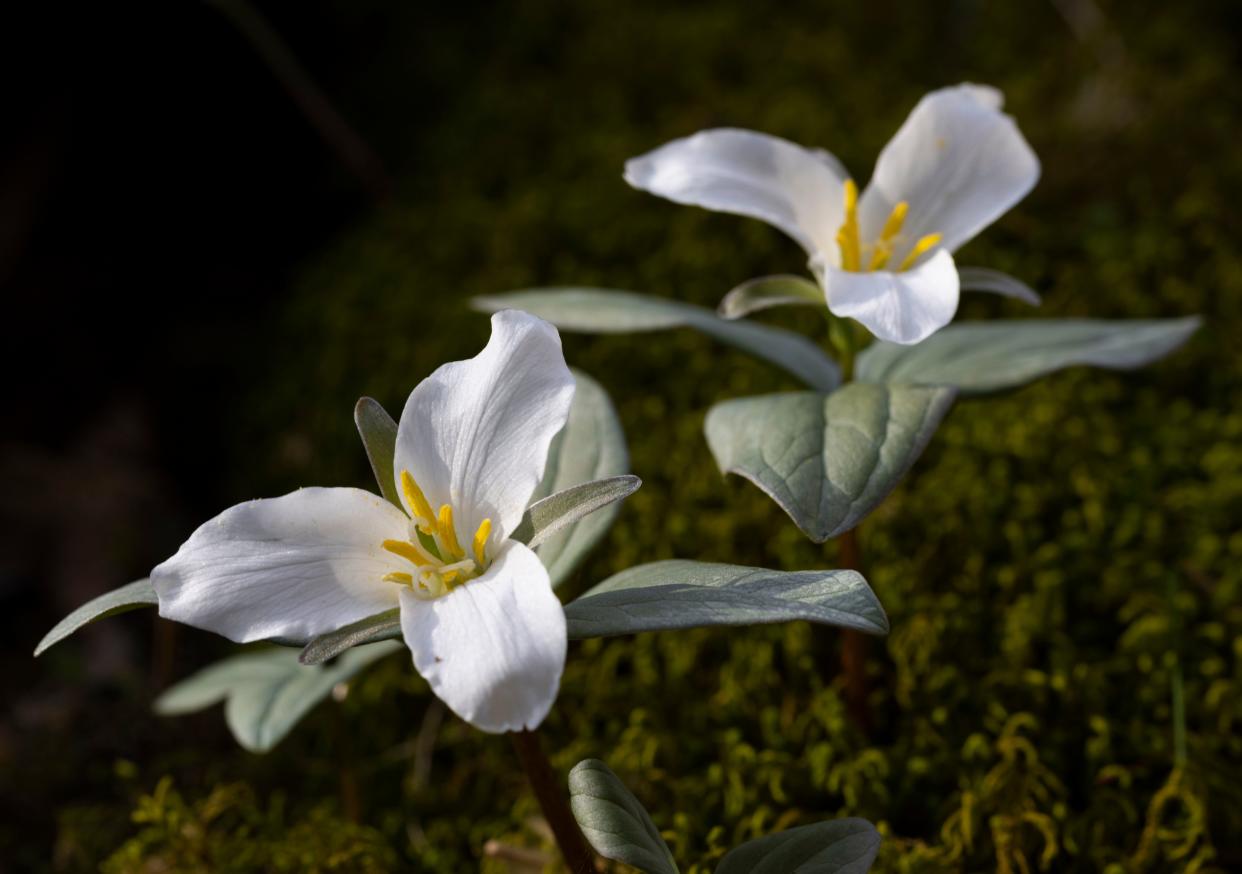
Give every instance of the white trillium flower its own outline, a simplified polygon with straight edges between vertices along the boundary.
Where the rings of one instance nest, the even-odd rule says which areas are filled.
[[[804,248],[832,313],[862,322],[877,338],[903,344],[917,343],[951,321],[958,304],[960,282],[952,253],[1023,198],[1039,178],[1040,164],[1011,117],[1001,112],[1003,96],[991,87],[965,84],[926,94],[881,153],[871,180],[862,195],[839,161],[831,155],[761,133],[737,129],[712,129],[670,143],[626,163],[625,180],[631,185],[677,202],[761,219],[786,233]]]
[[[529,547],[510,538],[543,475],[551,441],[566,423],[575,386],[554,327],[520,311],[504,311],[493,315],[491,340],[474,359],[443,365],[413,390],[399,420],[393,470],[406,512],[368,491],[350,488],[304,488],[279,498],[249,501],[232,507],[197,529],[176,554],[151,573],[161,616],[221,634],[237,642],[276,639],[304,640],[395,607],[416,668],[454,712],[483,731],[498,732],[534,728],[545,718],[558,690],[567,650],[566,618],[542,562]]]

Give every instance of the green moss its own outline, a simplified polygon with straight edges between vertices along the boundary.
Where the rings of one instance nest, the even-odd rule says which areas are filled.
[[[162,778],[151,794],[140,798],[131,818],[140,831],[107,859],[101,867],[102,874],[120,874],[137,871],[213,872],[222,870],[245,872],[380,872],[391,870],[396,856],[379,831],[342,820],[331,812],[329,804],[316,805],[304,816],[292,821],[286,814],[284,794],[276,794],[265,807],[259,805],[252,790],[243,784],[222,784],[200,799],[189,804],[173,787],[172,778]]]

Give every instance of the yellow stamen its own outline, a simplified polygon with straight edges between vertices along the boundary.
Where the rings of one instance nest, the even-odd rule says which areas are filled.
[[[936,233],[927,235],[919,239],[915,245],[902,261],[899,269],[903,271],[911,268],[918,259],[920,257],[939,243],[944,235]]]
[[[908,212],[909,204],[905,201],[900,201],[894,207],[881,232],[881,241],[890,242],[901,230]]]
[[[421,550],[410,542],[397,540],[384,540],[381,545],[386,550],[407,559],[414,564],[421,566],[435,564],[435,562]]]
[[[884,225],[879,239],[876,244],[869,266],[869,270],[879,270],[886,266],[892,253],[892,245],[894,240],[900,232],[908,212],[908,202],[902,201],[895,205]]]
[[[847,179],[844,185],[844,198],[845,216],[844,221],[837,233],[836,239],[840,249],[842,270],[857,271],[861,263],[861,244],[857,213],[858,188],[852,179]]]
[[[442,543],[453,556],[459,559],[464,557],[464,553],[457,540],[453,522],[451,505],[443,504],[440,509],[438,520],[438,532]]]
[[[440,575],[443,582],[447,584],[453,581],[457,576],[459,571],[447,571]]]
[[[383,581],[397,583],[405,585],[413,585],[413,577],[411,574],[399,572],[384,574]]]
[[[485,563],[486,559],[485,554],[485,550],[490,533],[492,524],[489,517],[481,522],[474,536],[473,543],[473,553],[477,563],[481,568]]]
[[[410,508],[416,517],[422,519],[429,525],[434,525],[435,517],[433,510],[411,474],[404,469],[400,475],[402,488]]]

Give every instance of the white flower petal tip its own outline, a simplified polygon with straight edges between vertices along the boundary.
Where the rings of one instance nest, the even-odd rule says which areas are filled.
[[[457,542],[470,545],[485,521],[490,519],[488,545],[500,545],[518,523],[543,474],[551,441],[566,423],[574,392],[574,378],[564,360],[559,334],[549,322],[516,310],[503,310],[492,315],[492,336],[483,350],[474,358],[442,365],[411,392],[399,422],[394,464],[397,490],[406,495],[406,507],[415,518],[421,514],[402,485],[405,474],[418,485],[433,515],[448,505]]]
[[[952,253],[1028,194],[1040,176],[1040,162],[1011,117],[1002,112],[1002,93],[987,86],[967,84],[937,90],[924,97],[882,151],[871,180],[859,203],[860,222],[865,236],[875,236],[898,202],[908,203],[904,230],[914,238],[933,233],[941,235],[941,244]]]
[[[409,588],[401,591],[401,618],[403,634],[413,656],[415,667],[436,693],[459,717],[485,732],[497,733],[535,728],[544,720],[557,695],[566,657],[567,641],[565,613],[552,588],[546,571],[535,553],[520,543],[508,542],[484,575],[435,600],[420,600]]]
[[[960,85],[941,90],[956,90],[965,95],[970,97],[988,109],[999,111],[1003,109],[1004,101],[1003,92],[993,86],[971,83],[961,83]]]
[[[404,537],[409,521],[397,508],[370,492],[347,488],[305,488],[275,499],[256,500],[236,505],[199,527],[173,556],[153,570],[151,579],[159,600],[159,613],[163,617],[217,633],[238,642],[279,638],[301,642],[397,605],[397,588],[382,580],[386,573],[401,569],[401,561],[380,546],[385,537]]]
[[[684,204],[756,218],[773,225],[797,241],[809,254],[831,245],[841,218],[842,188],[844,180],[839,163],[832,156],[765,134],[741,129],[723,128],[706,130],[666,144],[625,164],[624,179],[633,187]]]
[[[956,312],[960,294],[959,280],[952,256],[942,248],[912,269],[897,273],[887,271],[853,272],[841,270],[813,260],[812,267],[825,291],[828,307],[834,315],[856,319],[879,339],[906,345],[918,343],[949,323]]]

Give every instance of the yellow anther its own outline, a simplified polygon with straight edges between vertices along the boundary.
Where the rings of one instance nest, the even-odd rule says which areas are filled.
[[[486,562],[485,552],[488,539],[490,535],[492,523],[489,517],[481,522],[474,536],[473,543],[473,554],[478,565],[482,568]]]
[[[396,583],[404,585],[413,585],[413,577],[411,574],[399,572],[384,574],[383,581]]]
[[[458,542],[453,522],[452,508],[447,503],[440,507],[438,519],[438,531],[441,542],[452,556],[459,559],[464,557],[464,553]]]
[[[407,559],[415,565],[422,566],[436,564],[434,560],[413,544],[407,541],[395,540],[384,540],[381,545],[386,550]]]
[[[412,475],[404,469],[400,475],[402,488],[410,508],[416,517],[425,520],[428,525],[434,525],[435,515],[430,505]]]
[[[887,264],[892,254],[893,244],[903,225],[908,211],[908,202],[900,201],[893,209],[883,227],[880,236],[875,245],[868,269],[872,271],[883,269]]]
[[[843,223],[837,233],[836,239],[840,249],[842,269],[849,271],[858,271],[861,263],[861,244],[857,213],[858,188],[852,179],[847,179],[844,184],[844,205],[845,217]]]
[[[911,250],[902,261],[899,269],[903,271],[911,268],[918,259],[920,257],[939,243],[944,235],[936,233],[927,235],[919,239]]]
[[[883,227],[880,238],[881,242],[890,242],[902,229],[909,207],[907,201],[900,201],[894,207]]]

